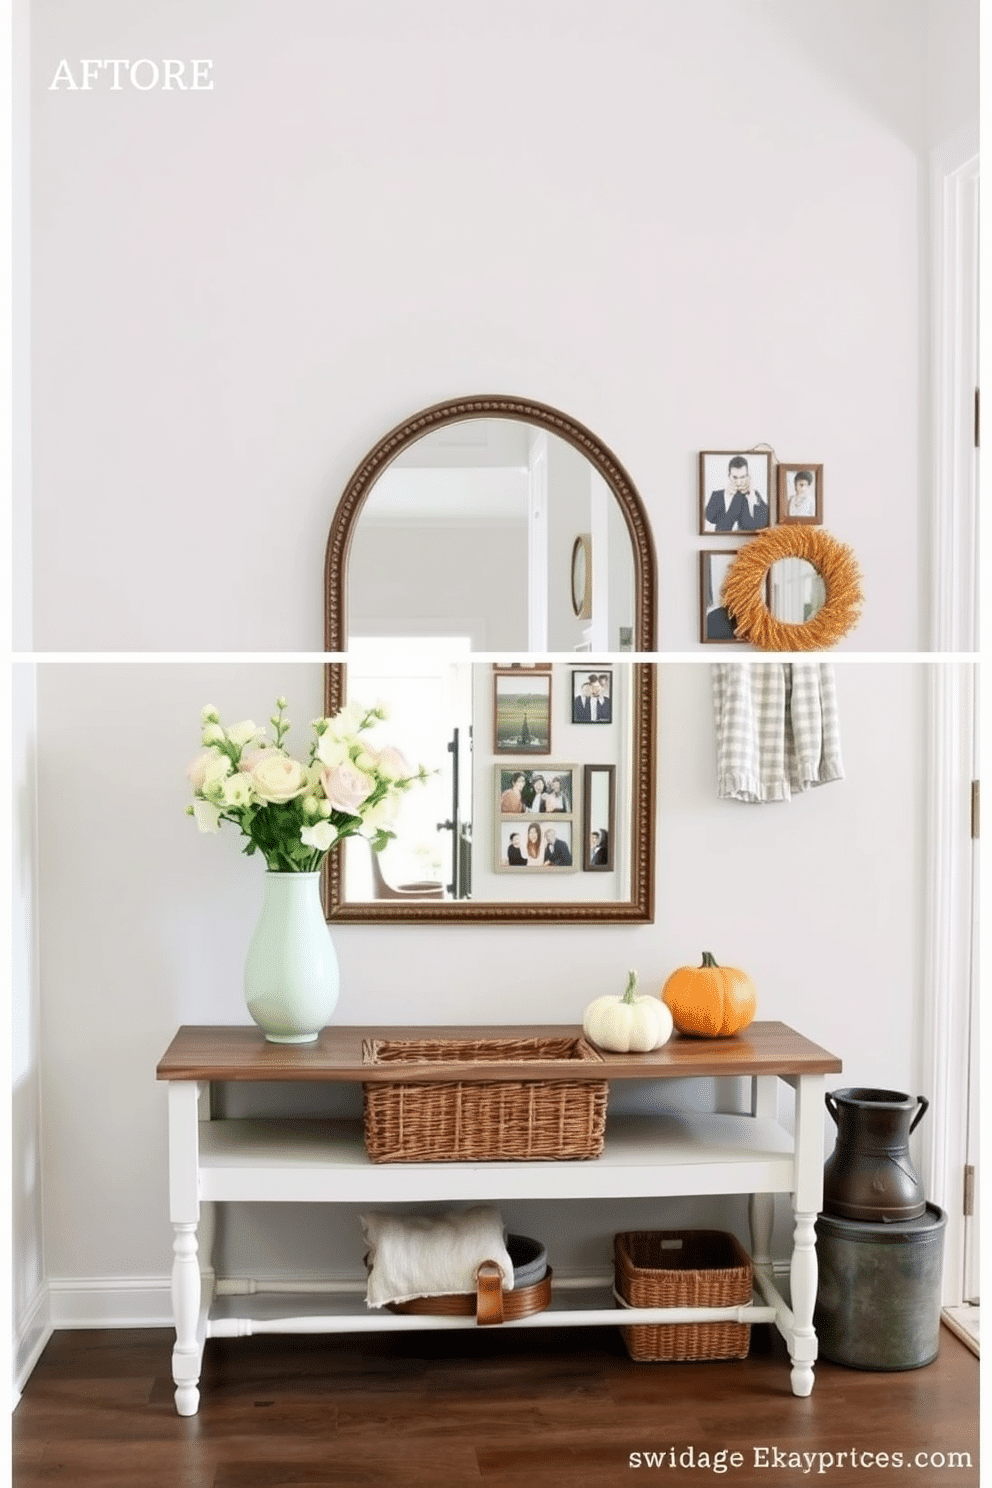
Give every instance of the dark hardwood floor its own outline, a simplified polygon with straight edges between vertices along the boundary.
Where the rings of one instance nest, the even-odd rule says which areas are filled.
[[[813,1396],[801,1400],[790,1395],[788,1362],[780,1339],[764,1327],[754,1328],[748,1361],[651,1364],[630,1362],[617,1331],[603,1328],[507,1332],[275,1337],[207,1342],[199,1416],[182,1420],[174,1412],[169,1330],[64,1331],[53,1335],[13,1415],[13,1488],[361,1488],[378,1485],[582,1488],[643,1482],[683,1485],[720,1482],[790,1488],[796,1483],[954,1488],[978,1483],[978,1360],[944,1327],[939,1359],[923,1369],[878,1375],[818,1362]],[[889,1454],[889,1464],[864,1465],[863,1453]],[[952,1454],[970,1454],[971,1467],[951,1466]],[[914,1464],[916,1453],[929,1453],[931,1465]],[[712,1455],[723,1451],[725,1468],[716,1470]]]

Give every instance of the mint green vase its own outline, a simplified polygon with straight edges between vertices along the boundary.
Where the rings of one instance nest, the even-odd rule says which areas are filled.
[[[313,1043],[333,1014],[339,995],[339,967],[320,901],[320,873],[281,873],[268,871],[264,877],[264,903],[246,958],[244,981],[245,997],[250,1015],[272,1043]]]

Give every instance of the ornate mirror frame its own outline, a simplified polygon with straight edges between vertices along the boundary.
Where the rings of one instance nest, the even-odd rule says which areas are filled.
[[[646,512],[629,476],[610,450],[581,424],[548,405],[503,396],[476,396],[435,404],[395,427],[376,444],[351,476],[332,519],[325,556],[325,653],[342,654],[347,650],[347,564],[354,531],[362,507],[379,475],[400,452],[436,428],[471,418],[501,418],[526,422],[560,437],[584,455],[603,478],[617,500],[631,539],[634,576],[634,651],[644,653],[656,650],[656,557]],[[469,923],[652,923],[654,916],[654,864],[656,669],[652,664],[636,663],[632,667],[631,708],[631,748],[630,899],[619,901],[510,903],[438,900],[346,902],[343,896],[343,867],[340,854],[330,853],[325,861],[323,889],[326,919],[337,923],[398,922]],[[346,665],[334,661],[325,667],[325,712],[330,715],[344,705],[347,693]]]

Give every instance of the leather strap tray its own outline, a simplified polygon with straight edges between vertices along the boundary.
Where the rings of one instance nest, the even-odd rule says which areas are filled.
[[[476,1316],[478,1325],[483,1326],[516,1320],[544,1310],[550,1305],[552,1273],[550,1266],[541,1280],[529,1286],[503,1291],[502,1273],[496,1262],[483,1262],[476,1271],[477,1293],[441,1295],[415,1298],[405,1302],[387,1304],[389,1311],[400,1314],[451,1316]]]

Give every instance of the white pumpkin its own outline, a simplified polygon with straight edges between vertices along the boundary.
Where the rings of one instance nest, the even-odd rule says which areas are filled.
[[[636,996],[637,974],[631,970],[624,996],[607,995],[594,1000],[586,1009],[583,1021],[583,1032],[596,1044],[607,1051],[620,1053],[652,1051],[666,1043],[673,1031],[673,1019],[670,1010],[657,996]]]

